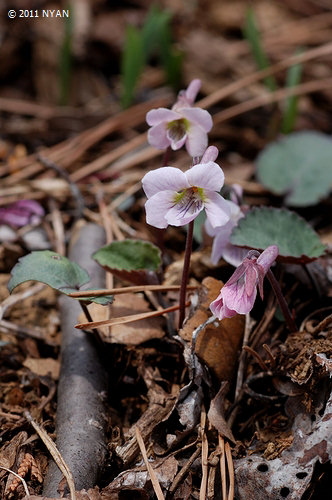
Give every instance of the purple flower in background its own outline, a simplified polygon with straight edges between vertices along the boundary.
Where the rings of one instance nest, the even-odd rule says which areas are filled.
[[[238,314],[246,314],[252,309],[257,295],[257,286],[261,297],[263,300],[263,280],[265,275],[278,256],[279,251],[276,245],[268,246],[260,255],[255,249],[248,252],[247,256],[222,288],[218,297],[210,304],[210,308],[213,314],[220,320],[224,318],[229,318]]]
[[[190,84],[186,90],[179,93],[177,101],[171,109],[163,108],[154,109],[149,111],[146,116],[146,120],[150,128],[148,132],[148,142],[158,149],[165,149],[170,146],[174,150],[179,150],[185,143],[188,153],[193,157],[198,157],[202,155],[206,148],[208,143],[207,133],[211,130],[213,124],[211,115],[207,111],[200,108],[194,108],[193,103],[200,88],[201,83],[199,79],[195,79]]]
[[[239,220],[244,217],[244,213],[236,202],[225,200],[229,207],[230,219],[224,226],[213,228],[207,219],[205,223],[205,228],[208,235],[214,238],[212,246],[211,261],[215,266],[222,257],[227,262],[236,267],[242,262],[247,253],[247,250],[238,247],[230,243],[230,238],[233,228],[237,225]],[[233,190],[236,191],[236,196],[232,196],[233,199],[237,201],[239,195],[241,198],[242,192],[237,192],[239,186],[233,186]]]
[[[0,224],[5,224],[11,226],[15,228],[19,228],[29,224],[36,225],[40,223],[41,219],[44,215],[44,210],[42,206],[37,202],[33,200],[20,200],[16,202],[5,207],[0,207]]]
[[[165,228],[169,225],[182,226],[194,220],[200,212],[204,209],[212,227],[225,224],[229,221],[229,206],[219,192],[224,183],[224,174],[220,166],[212,161],[195,165],[184,173],[179,169],[170,166],[164,167],[148,172],[142,179],[143,188],[148,199],[145,205],[147,223],[158,228]],[[218,152],[216,148],[210,147],[203,157],[204,161],[214,158]]]

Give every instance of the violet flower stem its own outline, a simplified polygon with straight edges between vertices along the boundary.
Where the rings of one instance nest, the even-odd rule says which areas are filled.
[[[269,269],[267,272],[266,276],[270,282],[270,283],[278,301],[281,310],[288,327],[291,333],[299,331],[298,330],[289,310],[287,303],[283,294],[280,286],[272,271]]]
[[[82,310],[85,315],[88,322],[92,322],[93,321],[89,311],[85,303],[84,305],[80,300],[79,302],[80,306],[81,306]]]
[[[183,268],[181,283],[180,291],[179,306],[179,329],[181,328],[185,317],[185,311],[186,293],[189,274],[190,259],[192,250],[193,232],[194,225],[194,221],[191,221],[188,226],[185,249]]]
[[[91,315],[86,304],[85,304],[81,301],[79,301],[79,303],[84,314],[85,315],[88,322],[93,322],[92,316]],[[94,337],[98,345],[103,345],[103,343],[98,331],[96,328],[93,328],[92,331]]]
[[[167,148],[164,153],[163,158],[162,167],[164,167],[168,165],[169,164],[170,150],[171,152],[170,147],[167,147]]]

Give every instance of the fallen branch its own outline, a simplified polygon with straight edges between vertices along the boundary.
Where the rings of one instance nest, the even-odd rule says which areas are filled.
[[[87,489],[95,485],[106,454],[105,437],[105,429],[106,419],[104,411],[103,396],[107,390],[105,373],[99,358],[99,354],[93,337],[84,331],[75,329],[74,325],[81,310],[79,303],[63,295],[60,299],[61,324],[62,330],[62,353],[61,370],[58,391],[58,401],[56,423],[57,447],[72,473],[77,490]],[[88,224],[80,230],[77,238],[73,238],[75,242],[69,253],[69,258],[77,263],[87,270],[91,278],[89,286],[101,288],[104,284],[104,271],[90,258],[91,254],[104,244],[104,232],[102,228],[94,224]],[[43,495],[50,497],[58,496],[58,487],[63,475],[53,461],[49,467],[44,486]]]

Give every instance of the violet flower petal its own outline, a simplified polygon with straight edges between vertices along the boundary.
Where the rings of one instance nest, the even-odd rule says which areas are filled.
[[[213,162],[208,163],[200,164],[195,165],[185,172],[188,181],[191,186],[195,186],[212,191],[220,191],[224,183],[224,174],[222,170],[219,165]]]
[[[188,153],[191,157],[196,158],[201,156],[205,150],[207,146],[208,142],[208,138],[207,133],[203,131],[201,127],[197,125],[191,123],[187,132],[185,145]]]
[[[213,121],[211,116],[209,112],[203,109],[199,108],[182,108],[181,111],[181,115],[188,120],[191,124],[195,124],[200,126],[204,132],[209,132],[213,125]]]
[[[206,198],[204,202],[207,218],[213,227],[225,225],[229,220],[229,210],[226,202],[219,193],[214,192],[210,191],[204,191],[205,198]]]
[[[34,200],[23,199],[5,207],[0,207],[0,223],[19,228],[24,226],[28,224],[32,224],[34,225],[39,224],[40,221],[45,212],[43,208],[39,203]]]
[[[246,287],[244,282],[245,281],[228,286],[224,285],[222,289],[224,303],[226,304],[228,308],[234,310],[240,314],[247,314],[253,307],[256,298],[257,290],[255,286],[251,295],[247,295],[246,291]]]
[[[223,250],[222,257],[224,260],[230,264],[235,267],[239,266],[245,257],[246,251],[247,250],[228,243],[224,248]],[[212,260],[212,254],[211,256],[211,262]]]
[[[177,192],[190,187],[190,185],[185,174],[180,169],[172,167],[162,167],[151,171],[144,175],[142,182],[142,186],[145,193],[148,198],[162,191],[169,190],[173,191],[173,195]]]
[[[202,157],[200,162],[201,164],[205,164],[211,162],[215,162],[216,158],[217,159],[219,152],[217,147],[213,146],[209,146],[205,151]]]
[[[167,220],[170,225],[179,226],[185,225],[194,220],[203,209],[205,204],[201,203],[195,203],[195,201],[189,199],[187,204],[183,205],[180,203],[175,204],[171,209],[167,212],[166,217]]]
[[[157,193],[146,201],[145,205],[146,215],[146,222],[151,225],[158,228],[165,228],[168,226],[168,222],[166,218],[167,214],[174,204],[174,195],[173,191],[162,191]]]
[[[188,102],[188,103],[193,104],[196,98],[201,86],[201,80],[197,79],[193,79],[187,88],[186,92],[185,90],[185,95]]]
[[[279,254],[279,249],[277,245],[271,245],[265,249],[257,259],[257,265],[258,263],[262,267],[264,271],[264,275],[265,275],[278,256]]]
[[[149,126],[153,126],[158,125],[163,122],[167,122],[175,120],[181,118],[177,112],[166,108],[156,108],[158,109],[153,109],[148,112],[146,116],[146,120]]]
[[[14,204],[15,208],[24,209],[28,211],[32,214],[41,215],[39,216],[44,216],[45,212],[43,207],[37,202],[35,200],[23,199],[18,201]]]
[[[170,141],[168,137],[167,136],[167,129],[165,123],[161,123],[159,124],[151,127],[148,131],[148,140],[149,144],[157,149],[161,149],[161,150],[165,149],[170,145]]]
[[[230,318],[238,314],[237,313],[237,312],[228,308],[224,303],[221,292],[218,297],[210,304],[210,309],[215,316],[220,320],[224,318]]]
[[[2,207],[0,210],[0,224],[5,224],[10,226],[19,228],[24,226],[28,224],[31,215],[20,210],[13,208]]]
[[[177,140],[172,137],[172,134],[170,130],[167,130],[166,132],[167,140],[168,140],[171,147],[173,151],[180,149],[185,143],[187,139],[187,133],[184,133],[184,134],[181,138],[177,139]]]
[[[250,296],[252,295],[255,288],[258,282],[258,274],[256,268],[255,270],[255,265],[253,262],[252,265],[249,261],[245,274],[245,290],[247,295]]]

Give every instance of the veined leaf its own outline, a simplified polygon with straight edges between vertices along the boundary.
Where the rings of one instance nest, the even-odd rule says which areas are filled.
[[[271,245],[277,245],[279,248],[279,260],[283,260],[288,262],[301,263],[310,262],[323,254],[326,248],[321,242],[317,234],[305,220],[294,212],[285,209],[281,209],[270,207],[255,207],[248,212],[244,218],[240,219],[239,224],[233,229],[230,240],[232,244],[242,246],[259,250],[263,250]]]
[[[87,272],[76,263],[53,251],[46,250],[44,251],[35,251],[19,259],[18,263],[12,268],[11,277],[8,286],[10,293],[21,283],[29,281],[38,281],[44,283],[62,293],[67,294],[77,291],[85,284],[89,282],[90,278]],[[104,305],[112,302],[113,296],[101,297],[93,297],[93,290],[91,290],[91,297],[82,299],[85,301],[94,302]]]
[[[308,206],[316,204],[320,200],[327,196],[330,191],[332,182],[332,141],[329,136],[315,131],[294,132],[268,145],[257,157],[257,175],[260,182],[273,193],[280,195],[286,195],[285,201],[288,206]]]

